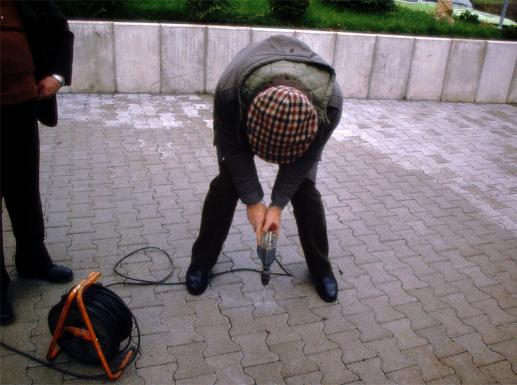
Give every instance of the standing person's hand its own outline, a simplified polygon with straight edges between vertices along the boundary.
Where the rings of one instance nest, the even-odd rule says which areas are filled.
[[[42,99],[51,97],[56,94],[61,87],[61,83],[52,76],[47,76],[39,81],[37,85],[38,95],[38,99]]]
[[[261,202],[247,206],[247,213],[248,219],[253,228],[257,238],[257,244],[259,243],[261,238],[261,234],[263,227],[267,211],[268,211],[267,207]]]
[[[263,227],[260,235],[262,236],[263,233],[269,231],[274,231],[277,236],[280,229],[282,209],[276,206],[270,206],[267,211]]]

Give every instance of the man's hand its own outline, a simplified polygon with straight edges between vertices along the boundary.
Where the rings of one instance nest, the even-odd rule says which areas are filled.
[[[276,206],[270,206],[267,211],[264,223],[261,234],[268,231],[275,231],[277,237],[280,227],[281,221],[282,209]]]
[[[268,210],[266,206],[261,202],[255,204],[247,206],[247,213],[248,219],[253,228],[253,229],[256,234],[257,240],[257,244],[259,244],[261,237],[263,227],[266,216]]]
[[[51,97],[56,94],[61,87],[60,82],[55,79],[51,76],[47,76],[39,81],[37,85],[38,93],[38,99],[42,99]]]

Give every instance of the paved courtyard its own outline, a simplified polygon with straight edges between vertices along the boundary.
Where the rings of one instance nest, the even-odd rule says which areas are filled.
[[[122,376],[120,384],[425,384],[517,384],[517,110],[515,106],[360,100],[346,100],[342,121],[326,148],[319,174],[319,186],[326,208],[332,261],[340,287],[338,303],[322,303],[309,281],[290,205],[285,211],[278,251],[282,262],[294,277],[273,277],[269,286],[262,287],[258,273],[242,272],[216,276],[203,296],[191,297],[183,286],[113,287],[136,314],[142,333],[142,355]],[[184,280],[192,244],[198,231],[203,198],[217,170],[211,127],[211,96],[98,95],[65,94],[60,97],[61,120],[57,128],[41,128],[41,185],[49,251],[55,260],[73,268],[78,282],[91,271],[101,271],[103,284],[119,281],[112,267],[123,255],[144,246],[158,246],[171,253],[175,267],[170,281]],[[2,340],[43,359],[50,340],[46,315],[71,285],[56,285],[15,279],[11,296],[18,320],[0,330]],[[252,231],[241,203],[215,271],[259,266]],[[52,371],[0,348],[1,384],[82,384],[99,382],[78,380]],[[157,252],[137,255],[124,263],[123,270],[140,277],[156,279],[168,274],[168,261]],[[259,174],[267,191],[272,187],[276,168],[259,161]],[[4,210],[4,243],[11,272],[14,243]],[[90,373],[95,370],[61,356],[63,368]]]

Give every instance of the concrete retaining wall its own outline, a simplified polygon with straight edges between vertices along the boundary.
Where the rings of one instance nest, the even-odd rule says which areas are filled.
[[[170,24],[71,21],[70,26],[75,35],[73,83],[70,92],[117,92],[186,94],[195,93],[213,93],[220,75],[237,52],[253,42],[257,42],[275,34],[294,36],[303,41],[335,67],[338,81],[346,98],[430,100],[493,103],[517,102],[517,42],[507,42],[398,36],[302,30]]]

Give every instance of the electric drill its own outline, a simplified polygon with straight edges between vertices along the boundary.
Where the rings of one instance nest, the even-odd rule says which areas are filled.
[[[257,247],[257,253],[262,263],[263,269],[261,275],[261,281],[264,286],[268,285],[270,278],[270,268],[272,264],[276,258],[276,244],[277,240],[274,228],[270,228],[270,230],[263,235],[259,245]]]

